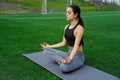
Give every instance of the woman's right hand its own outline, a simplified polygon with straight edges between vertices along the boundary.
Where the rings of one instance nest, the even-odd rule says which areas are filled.
[[[64,64],[68,64],[72,59],[68,58],[70,57],[64,57],[66,58],[62,59],[62,63]]]
[[[43,49],[48,48],[50,48],[50,45],[48,43],[44,42],[40,44]]]

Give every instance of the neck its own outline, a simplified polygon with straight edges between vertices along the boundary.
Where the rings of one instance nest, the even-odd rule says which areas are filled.
[[[78,22],[75,18],[72,22],[71,20],[71,26],[72,26],[78,23]]]

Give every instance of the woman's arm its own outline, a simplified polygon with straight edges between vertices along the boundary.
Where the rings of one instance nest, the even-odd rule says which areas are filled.
[[[75,42],[73,48],[69,57],[67,57],[61,61],[64,62],[62,63],[66,63],[65,64],[70,62],[74,57],[75,56],[79,46],[81,40],[84,32],[84,30],[82,26],[78,25],[78,26],[75,30],[75,38],[76,36]]]
[[[77,51],[81,40],[84,32],[84,28],[82,26],[78,25],[78,26],[75,30],[75,37],[76,37],[75,41],[74,46],[69,57],[71,60],[72,60],[75,55]]]
[[[49,48],[57,48],[62,47],[66,45],[66,40],[63,35],[63,39],[62,42],[55,44],[49,46]]]

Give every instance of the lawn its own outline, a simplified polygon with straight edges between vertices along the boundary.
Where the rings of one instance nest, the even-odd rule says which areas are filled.
[[[61,79],[45,69],[43,67],[39,66],[28,59],[22,56],[23,53],[29,53],[42,51],[41,47],[39,45],[40,43],[45,41],[51,44],[61,41],[63,33],[64,27],[64,26],[70,22],[65,21],[65,17],[64,14],[49,14],[45,15],[37,14],[33,15],[30,14],[26,15],[0,15],[0,80],[61,80]],[[120,77],[120,63],[119,65],[120,59],[120,31],[120,12],[85,12],[81,14],[85,24],[85,26],[84,43],[85,41],[84,51],[86,59],[85,64],[96,68],[113,75],[119,77]],[[62,47],[64,48],[58,48],[61,50],[67,51],[67,47]]]

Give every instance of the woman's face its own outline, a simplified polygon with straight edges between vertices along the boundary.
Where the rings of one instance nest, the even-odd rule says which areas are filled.
[[[66,20],[71,21],[77,18],[77,14],[74,14],[74,13],[71,7],[68,7],[66,11]]]

